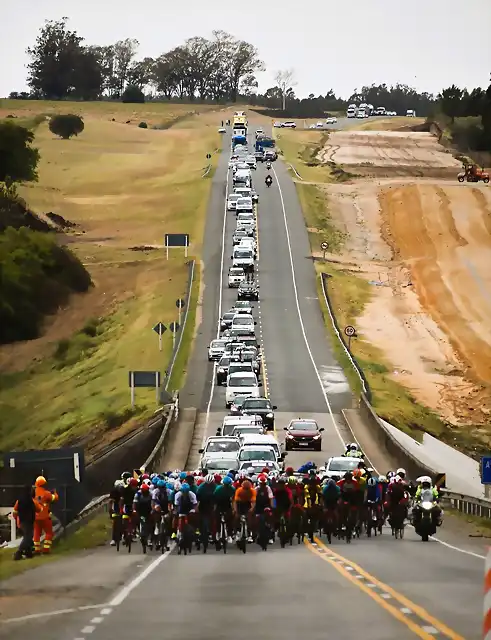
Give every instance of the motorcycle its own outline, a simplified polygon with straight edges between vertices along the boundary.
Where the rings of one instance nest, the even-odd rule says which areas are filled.
[[[271,162],[267,162],[266,167],[266,169],[271,169]]]
[[[265,180],[265,183],[268,188],[270,187],[272,183],[272,179],[271,176],[267,176]]]
[[[437,517],[436,510],[440,508],[434,503],[432,489],[425,489],[421,495],[421,502],[413,508],[413,520],[415,531],[421,538],[423,542],[427,542],[430,536],[434,535],[436,532],[436,521]]]

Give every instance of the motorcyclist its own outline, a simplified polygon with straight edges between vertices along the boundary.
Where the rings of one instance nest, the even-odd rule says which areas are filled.
[[[424,501],[429,501],[428,499],[431,495],[433,504],[432,515],[433,521],[436,526],[441,526],[442,522],[442,510],[439,504],[439,493],[436,487],[432,486],[432,479],[428,476],[424,476],[420,478],[420,484],[416,491],[414,498],[413,519],[415,526],[419,521],[422,515],[421,506],[424,497]]]
[[[265,179],[265,183],[269,188],[271,185],[273,180],[272,179],[271,175],[268,174]]]
[[[352,443],[347,445],[345,453],[343,455],[346,457],[351,457],[362,458],[363,456],[362,452],[360,451],[359,447],[356,443]]]
[[[272,162],[268,161],[267,160],[266,167],[268,170],[271,169],[271,163]]]

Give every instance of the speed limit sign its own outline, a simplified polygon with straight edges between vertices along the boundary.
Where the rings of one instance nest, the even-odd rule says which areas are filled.
[[[344,332],[346,336],[350,337],[354,336],[356,332],[354,327],[350,325],[349,325],[345,327]]]
[[[327,250],[329,245],[328,244],[327,242],[322,242],[321,245],[320,244],[322,250],[325,251]]]

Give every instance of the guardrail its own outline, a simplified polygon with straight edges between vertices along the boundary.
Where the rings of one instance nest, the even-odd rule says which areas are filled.
[[[449,505],[453,508],[464,514],[480,517],[487,519],[491,519],[491,500],[471,497],[466,495],[453,492],[443,488],[441,491],[442,496]]]

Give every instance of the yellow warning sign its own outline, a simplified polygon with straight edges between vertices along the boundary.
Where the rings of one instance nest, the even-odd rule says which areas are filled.
[[[436,488],[446,488],[446,474],[444,473],[437,473],[435,479],[435,484]]]

